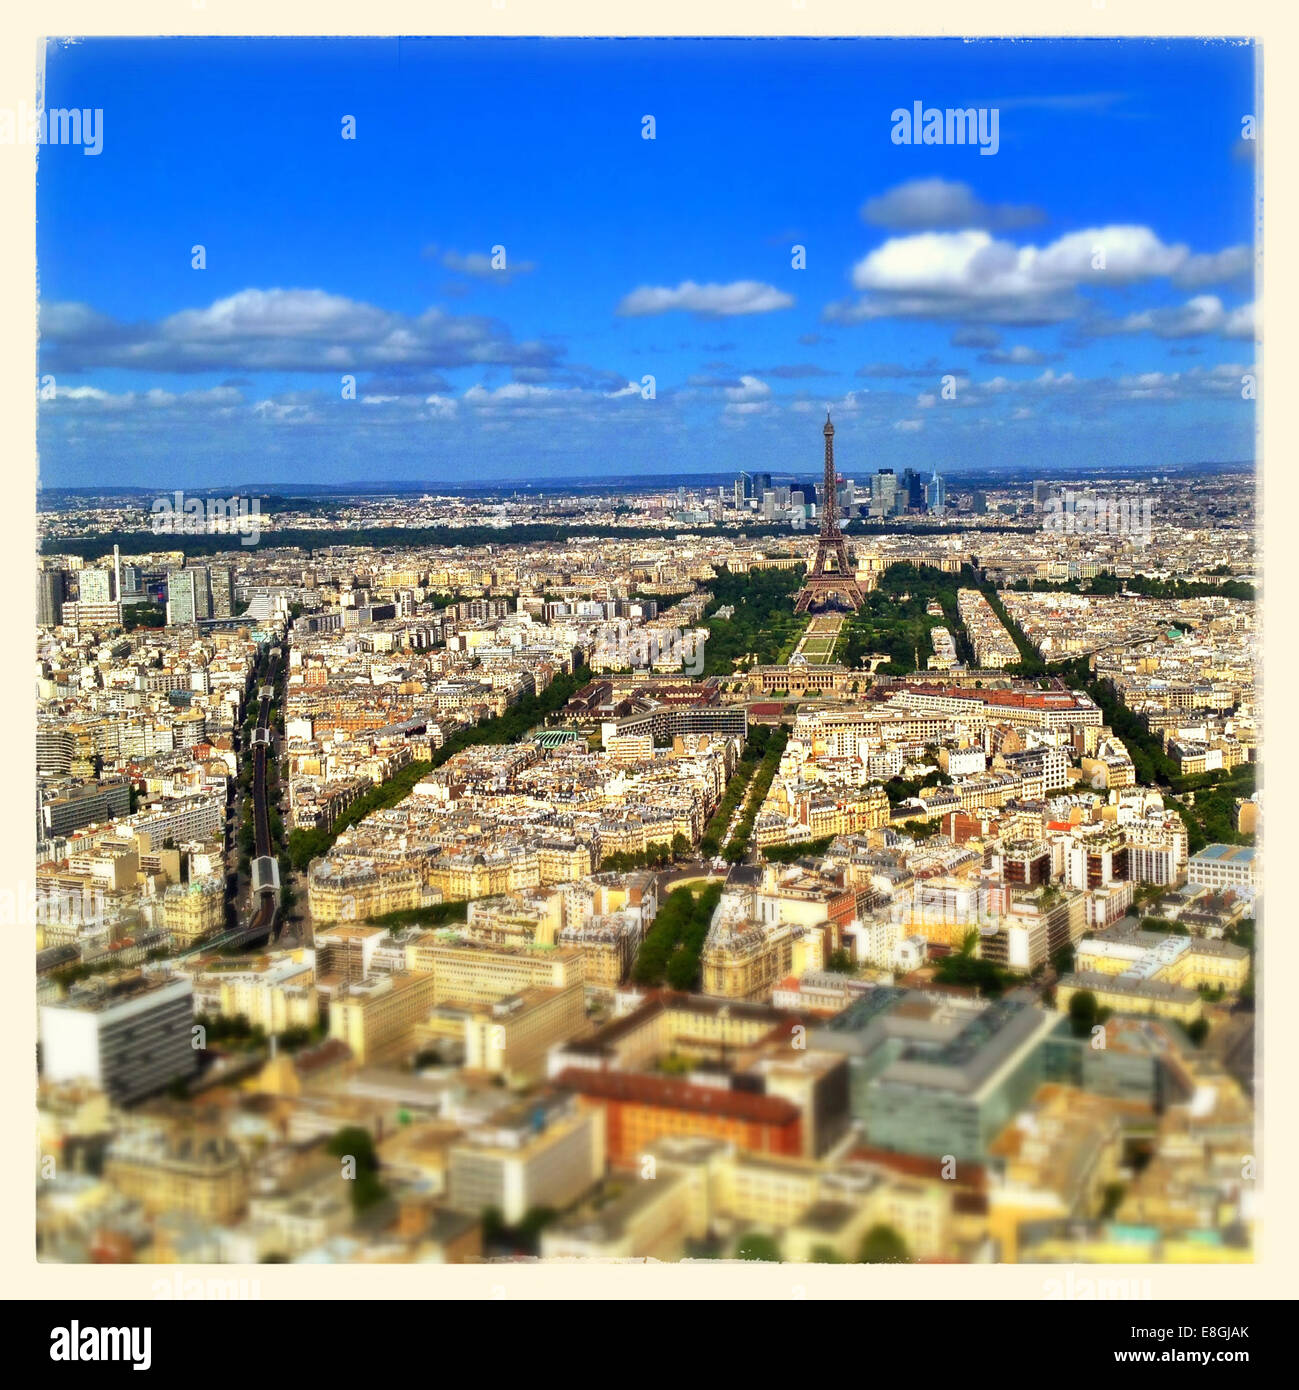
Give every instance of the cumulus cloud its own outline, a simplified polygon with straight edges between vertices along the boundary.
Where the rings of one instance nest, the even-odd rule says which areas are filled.
[[[723,392],[728,401],[735,403],[750,403],[771,397],[771,386],[755,377],[747,375],[741,377],[738,385],[724,387]]]
[[[1028,326],[1060,323],[1080,312],[1084,304],[1077,290],[1130,285],[1147,279],[1222,274],[1238,263],[1234,251],[1211,256],[1194,256],[1184,244],[1166,245],[1150,228],[1133,225],[1112,225],[1070,233],[1044,246],[1018,246],[979,229],[925,233],[889,239],[852,266],[851,281],[864,296],[855,303],[831,304],[825,314],[831,321],[856,322],[884,317],[951,318],[987,323]]]
[[[505,325],[482,315],[452,315],[434,306],[412,317],[319,289],[246,289],[203,308],[183,310],[154,323],[122,324],[79,304],[43,305],[41,319],[43,366],[53,371],[111,367],[173,372],[238,371],[348,372],[364,370],[437,369],[478,365],[550,365],[558,361],[561,351],[550,343],[514,341]]]
[[[1009,404],[1031,400],[1051,400],[1056,408],[1071,406],[1081,411],[1096,407],[1110,407],[1125,403],[1239,398],[1244,376],[1256,374],[1252,368],[1235,362],[1209,368],[1196,367],[1184,372],[1151,371],[1110,377],[1080,378],[1069,372],[1057,373],[1049,368],[1031,379],[1015,380],[1000,376],[971,384],[962,391],[967,403],[973,398],[987,404],[999,400]],[[1028,408],[1022,404],[1015,404],[1011,418],[1020,418],[1018,412]]]
[[[593,418],[597,411],[608,409],[610,402],[628,403],[641,400],[640,386],[626,381],[616,389],[603,391],[581,386],[544,385],[515,381],[493,388],[480,384],[469,387],[459,400],[481,417],[553,419],[560,416],[576,418]]]
[[[1164,307],[1132,313],[1120,319],[1099,319],[1083,325],[1085,331],[1094,336],[1151,333],[1161,338],[1173,340],[1214,334],[1229,339],[1254,340],[1256,333],[1256,306],[1251,303],[1228,310],[1218,297],[1213,295],[1198,295],[1181,305]]]
[[[1049,361],[1058,360],[1059,354],[1045,354],[1038,350],[1024,345],[1015,345],[1008,349],[996,349],[980,354],[979,361],[992,365],[1014,365],[1027,366],[1042,365]]]
[[[223,412],[245,403],[245,397],[238,388],[220,386],[183,392],[175,392],[155,387],[140,391],[111,392],[94,386],[82,385],[69,387],[56,385],[54,394],[41,400],[41,408],[66,408],[84,412],[124,412],[136,410],[155,412],[165,409],[189,413],[218,411]]]
[[[1211,397],[1221,399],[1242,398],[1244,377],[1257,377],[1256,369],[1236,362],[1208,368],[1193,368],[1185,372],[1165,372],[1155,371],[1124,376],[1109,384],[1121,398],[1134,401],[1169,401],[1181,399]]]
[[[990,204],[979,199],[968,184],[935,177],[909,181],[867,201],[861,209],[861,216],[866,223],[899,230],[986,228],[1008,229],[1036,224],[1045,219],[1041,209],[1028,205]]]
[[[615,311],[622,317],[648,317],[673,312],[687,312],[703,318],[717,318],[766,313],[791,307],[795,302],[792,296],[768,284],[754,281],[741,281],[725,284],[685,281],[675,287],[640,287],[624,297]]]
[[[1215,253],[1191,255],[1173,277],[1174,282],[1185,288],[1195,288],[1206,285],[1223,284],[1246,276],[1252,271],[1254,263],[1254,249],[1247,245],[1237,245]]]

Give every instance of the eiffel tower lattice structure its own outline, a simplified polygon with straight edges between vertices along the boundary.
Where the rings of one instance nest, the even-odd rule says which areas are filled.
[[[855,570],[849,561],[847,545],[838,522],[837,505],[837,485],[833,446],[834,428],[828,413],[824,427],[825,455],[821,526],[814,563],[797,595],[795,612],[808,612],[815,606],[843,605],[855,611],[865,602],[865,595],[855,576]]]

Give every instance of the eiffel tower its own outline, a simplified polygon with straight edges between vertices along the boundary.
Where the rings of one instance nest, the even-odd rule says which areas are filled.
[[[795,612],[809,612],[813,604],[828,605],[833,598],[856,611],[865,601],[865,595],[855,578],[855,569],[850,565],[846,543],[838,523],[836,481],[833,446],[834,428],[828,412],[823,431],[825,439],[825,455],[821,527],[814,564],[797,596]]]

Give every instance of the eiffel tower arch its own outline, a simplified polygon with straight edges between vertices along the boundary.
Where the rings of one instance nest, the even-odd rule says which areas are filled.
[[[834,428],[828,413],[824,427],[825,455],[821,526],[814,562],[796,598],[795,612],[808,612],[814,607],[843,606],[855,611],[865,603],[865,595],[855,576],[855,569],[850,563],[846,542],[838,523],[836,479],[833,448]]]

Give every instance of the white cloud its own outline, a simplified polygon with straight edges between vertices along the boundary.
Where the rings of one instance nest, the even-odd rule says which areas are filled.
[[[42,355],[51,370],[81,370],[92,367],[117,367],[179,372],[219,370],[346,372],[364,370],[440,368],[470,365],[551,366],[562,354],[552,346],[535,342],[515,342],[500,322],[480,315],[453,316],[434,306],[413,317],[317,289],[247,289],[200,308],[182,310],[155,323],[129,324],[116,322],[82,304],[50,304],[42,312]]]
[[[1044,246],[1017,246],[977,228],[951,232],[927,232],[887,240],[852,266],[852,286],[865,294],[861,301],[828,306],[827,317],[848,323],[882,317],[952,318],[1021,325],[1060,323],[1080,310],[1079,288],[1122,286],[1153,278],[1173,278],[1186,273],[1200,278],[1235,265],[1236,249],[1213,256],[1194,256],[1184,244],[1166,245],[1150,228],[1133,225],[1113,225],[1072,232]]]
[[[1255,304],[1245,304],[1229,311],[1216,295],[1198,295],[1181,305],[1164,307],[1137,312],[1118,320],[1101,320],[1086,326],[1086,331],[1096,336],[1149,333],[1164,339],[1178,339],[1214,334],[1227,338],[1253,340],[1255,336]]]
[[[766,313],[791,307],[795,302],[792,296],[770,285],[754,281],[741,281],[728,284],[701,284],[687,280],[675,287],[640,287],[629,294],[619,303],[616,313],[626,317],[646,317],[677,311],[692,313],[700,317],[715,318]]]
[[[751,375],[743,375],[738,386],[724,388],[724,394],[729,401],[735,403],[747,403],[763,400],[771,396],[771,389],[770,385]]]
[[[1030,225],[1043,220],[1043,213],[1036,207],[983,203],[967,184],[935,177],[909,181],[867,201],[861,209],[862,219],[868,223],[900,230],[938,229],[956,229],[980,227],[1007,228]]]
[[[53,396],[41,402],[42,406],[67,406],[82,411],[126,411],[145,407],[153,411],[168,409],[188,412],[229,409],[244,402],[243,393],[233,387],[219,386],[176,393],[156,386],[145,390],[113,393],[97,387],[83,385],[73,387],[57,386]]]
[[[535,263],[530,261],[512,262],[506,253],[504,266],[498,266],[494,263],[493,256],[481,251],[462,253],[452,249],[440,250],[435,245],[424,249],[424,256],[438,259],[445,268],[454,273],[474,278],[508,283],[514,276],[530,273],[536,269]]]
[[[1043,365],[1048,359],[1044,353],[1025,345],[1015,345],[1008,349],[993,349],[981,355],[980,361],[995,365],[1026,366]]]
[[[1247,245],[1237,245],[1216,253],[1192,255],[1173,277],[1176,283],[1188,289],[1206,285],[1224,283],[1248,274],[1254,266],[1254,249]]]

